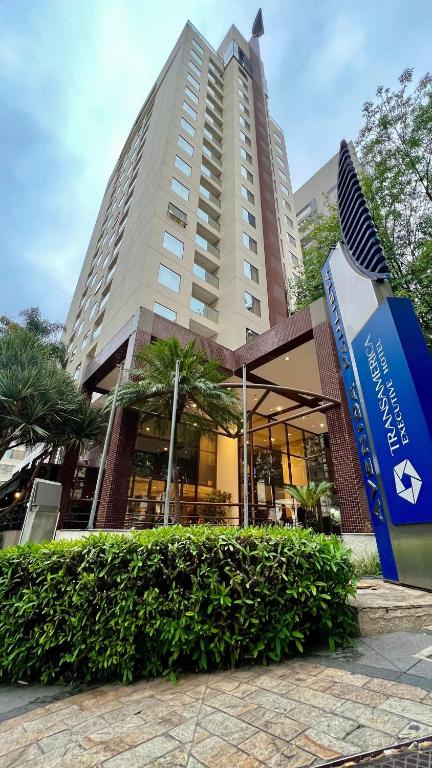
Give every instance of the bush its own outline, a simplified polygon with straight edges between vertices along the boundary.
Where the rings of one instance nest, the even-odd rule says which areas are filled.
[[[100,681],[108,679],[130,680],[164,673],[173,678],[180,669],[202,670],[227,667],[254,660],[269,664],[302,650],[306,640],[326,637],[332,649],[354,631],[351,609],[346,605],[347,596],[353,593],[353,569],[348,551],[336,537],[326,538],[308,531],[272,528],[248,529],[202,526],[184,528],[177,526],[124,535],[102,534],[71,542],[62,541],[11,548],[0,553],[0,675],[4,681]]]
[[[382,575],[381,565],[378,554],[372,553],[360,555],[353,553],[352,558],[355,574],[359,578],[370,576],[378,577]]]

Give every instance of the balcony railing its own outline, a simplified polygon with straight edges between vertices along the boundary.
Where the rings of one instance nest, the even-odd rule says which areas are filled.
[[[197,216],[203,221],[211,226],[218,231],[220,231],[220,225],[217,220],[210,216],[207,212],[200,208],[198,208],[197,211]]]
[[[222,123],[215,119],[206,110],[205,114],[205,118],[206,122],[207,122],[221,134],[222,134]]]
[[[191,301],[190,306],[192,311],[197,314],[215,323],[219,322],[218,321],[218,311],[198,299],[191,297]]]
[[[196,263],[194,263],[193,268],[193,274],[200,279],[213,286],[218,289],[219,287],[219,280],[216,276],[209,272],[203,267]]]
[[[221,168],[221,162],[220,157],[219,157],[213,152],[204,144],[202,148],[202,151],[205,156],[216,165],[217,168]]]
[[[205,186],[201,185],[199,187],[200,194],[219,208],[221,207],[221,203],[219,199],[208,190]]]
[[[214,134],[207,129],[205,127],[203,132],[205,137],[217,145],[221,147],[223,145],[222,144],[219,138]]]
[[[196,244],[206,251],[220,259],[220,249],[210,243],[203,237],[197,233],[195,239]]]

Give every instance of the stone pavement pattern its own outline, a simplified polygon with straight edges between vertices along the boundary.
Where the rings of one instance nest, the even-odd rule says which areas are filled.
[[[0,768],[88,768],[93,765],[108,768],[137,768],[143,766],[174,768],[276,768],[313,766],[337,757],[380,748],[404,740],[432,734],[432,692],[424,688],[357,673],[307,660],[295,660],[269,667],[244,668],[208,674],[183,675],[176,687],[164,680],[142,681],[129,685],[106,685],[62,699],[0,722]]]

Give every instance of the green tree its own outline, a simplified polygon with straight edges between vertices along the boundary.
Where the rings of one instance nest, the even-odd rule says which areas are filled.
[[[51,356],[55,358],[63,367],[65,367],[66,351],[64,344],[60,341],[60,337],[65,327],[61,323],[51,322],[43,317],[41,311],[38,307],[31,307],[21,311],[19,316],[23,318],[23,322],[18,322],[5,315],[0,316],[0,335],[4,335],[9,330],[20,328],[27,330],[44,343]]]
[[[316,515],[319,529],[322,533],[323,528],[322,513],[320,502],[321,498],[329,494],[332,488],[333,484],[327,481],[322,481],[318,484],[311,480],[307,486],[291,485],[287,485],[287,492],[307,511],[312,512]]]
[[[118,404],[124,407],[130,406],[139,411],[142,417],[154,415],[156,428],[161,434],[172,415],[176,359],[180,362],[178,398],[175,421],[175,432],[172,474],[176,515],[179,513],[178,467],[177,460],[177,443],[180,437],[183,441],[195,441],[201,436],[213,437],[212,424],[227,429],[232,425],[238,427],[241,423],[241,413],[235,391],[218,386],[226,378],[218,363],[207,358],[194,341],[183,347],[175,337],[169,339],[155,341],[139,351],[136,356],[136,362],[139,367],[130,371],[131,378],[120,387],[118,398]],[[112,402],[112,396],[106,400],[108,409]]]
[[[9,449],[23,445],[31,449],[38,445],[43,445],[43,450],[39,456],[28,486],[32,483],[40,465],[57,448],[83,448],[100,441],[105,427],[105,415],[99,410],[95,409],[51,354],[51,350],[32,332],[13,325],[0,337],[0,457]],[[3,515],[10,511],[10,507],[0,513]]]
[[[362,169],[361,182],[366,199],[377,229],[391,274],[391,283],[395,295],[409,297],[413,302],[428,341],[432,343],[432,130],[432,78],[428,73],[414,87],[412,70],[405,70],[399,78],[399,88],[393,91],[379,87],[374,101],[366,102],[363,108],[364,122],[357,141],[357,150]],[[323,294],[320,272],[329,250],[340,237],[337,208],[330,205],[326,214],[303,223],[303,235],[307,236],[304,248],[304,275],[293,288],[300,309]]]

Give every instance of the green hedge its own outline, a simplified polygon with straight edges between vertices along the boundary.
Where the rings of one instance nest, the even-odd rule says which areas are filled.
[[[148,677],[163,673],[173,677],[178,670],[220,668],[257,660],[262,663],[276,661],[303,650],[304,643],[314,638],[327,638],[331,648],[343,642],[353,630],[352,613],[345,600],[353,591],[353,569],[348,552],[337,538],[314,534],[310,531],[267,528],[242,530],[233,528],[196,526],[189,528],[175,526],[127,535],[102,534],[71,542],[65,541],[11,548],[0,553],[0,676],[3,681],[94,681]]]

